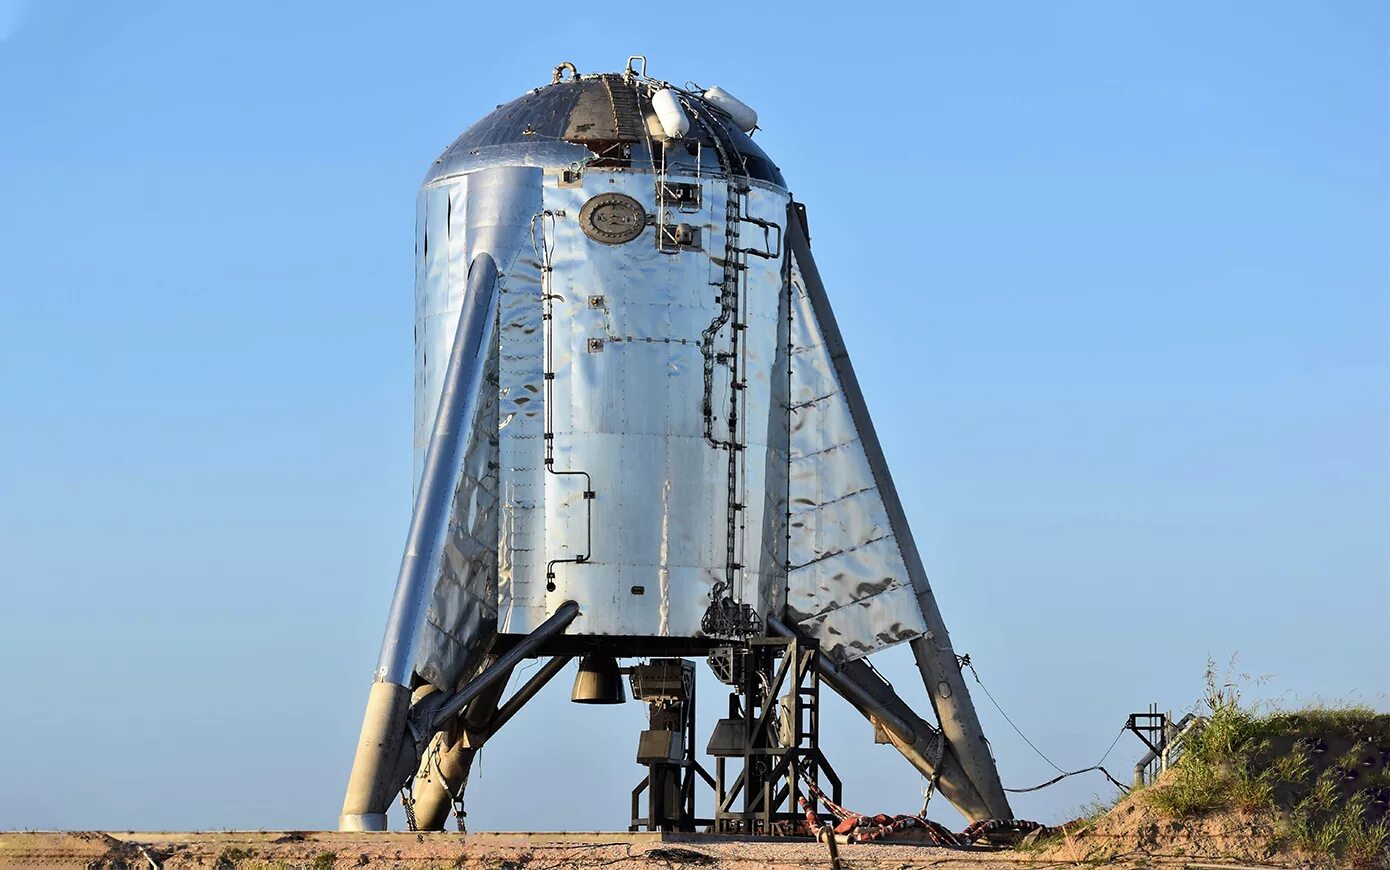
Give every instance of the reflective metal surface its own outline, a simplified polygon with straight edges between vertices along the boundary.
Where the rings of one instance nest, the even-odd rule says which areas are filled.
[[[578,614],[580,608],[574,601],[566,601],[557,606],[554,614],[537,627],[535,631],[507,650],[460,690],[446,697],[439,693],[429,696],[412,710],[412,715],[423,722],[429,735],[447,726],[449,721],[463,711],[470,701],[499,679],[504,680],[521,661],[531,655],[549,639],[565,631]]]
[[[446,186],[421,191],[416,298],[416,487],[418,493],[427,454],[436,435],[439,399],[460,310],[472,302],[472,288],[465,282],[470,263],[484,254],[498,263],[498,291],[489,328],[493,328],[512,293],[535,285],[534,268],[521,255],[529,250],[529,225],[541,202],[541,171],[535,168],[501,167],[477,171]],[[431,576],[426,625],[413,637],[419,657],[415,672],[440,689],[451,690],[475,666],[494,637],[497,620],[498,543],[500,535],[499,430],[508,408],[501,398],[502,360],[500,335],[490,344],[473,423],[477,436],[468,441],[452,486],[448,530]]]
[[[596,158],[612,164],[648,169],[654,160],[648,139],[661,131],[650,101],[656,89],[649,82],[616,74],[583,75],[541,88],[503,105],[474,124],[445,150],[426,175],[425,184],[477,168],[480,160],[487,165],[531,165],[579,168]],[[694,165],[692,151],[699,151],[703,174],[716,174],[722,170],[716,136],[743,173],[755,180],[786,187],[780,172],[759,146],[724,113],[686,100],[687,114],[699,113],[706,123],[697,118],[678,148],[667,152],[668,163],[677,159]],[[563,159],[556,160],[551,145],[563,146]]]
[[[474,262],[468,277],[469,300],[460,315],[442,380],[438,414],[424,461],[413,512],[375,679],[408,688],[416,663],[416,650],[439,574],[447,575],[468,592],[471,604],[442,615],[431,605],[427,614],[434,625],[446,618],[472,632],[460,642],[471,646],[487,635],[476,613],[495,607],[486,594],[490,573],[486,553],[496,539],[488,540],[491,511],[459,509],[456,494],[475,495],[487,485],[474,475],[486,473],[486,461],[475,456],[487,453],[496,404],[484,379],[493,356],[497,295],[497,272],[491,256],[482,253]],[[460,563],[474,562],[467,580],[459,581]],[[460,514],[469,515],[463,529],[453,519]]]
[[[856,426],[797,264],[793,264],[791,280],[790,482],[790,540],[787,618],[803,631],[819,639],[826,654],[836,661],[852,660],[922,634],[926,628],[906,566]]]
[[[503,492],[536,494],[529,499],[511,498],[504,504],[503,534],[541,540],[543,547],[516,553],[502,575],[512,599],[504,602],[503,625],[508,632],[528,632],[555,600],[578,599],[585,608],[569,634],[696,637],[715,582],[724,576],[729,495],[728,454],[705,439],[702,335],[720,313],[716,290],[725,243],[726,186],[722,179],[700,181],[702,207],[680,217],[700,229],[703,249],[662,253],[652,227],[628,244],[608,245],[589,239],[577,218],[586,201],[613,192],[634,198],[651,214],[659,211],[652,175],[591,171],[577,187],[546,186],[545,207],[552,216],[537,222],[538,249],[549,263],[549,321],[538,303],[524,326],[503,325],[504,355],[517,331],[540,330],[539,359],[529,367],[530,387],[539,394],[546,360],[552,371],[549,407],[554,474],[541,463],[503,464]],[[746,384],[741,389],[747,431],[735,501],[741,505],[744,534],[735,543],[743,569],[736,595],[741,600],[768,606],[782,598],[782,561],[763,547],[765,458],[781,279],[775,260],[758,260],[745,273]],[[760,218],[784,220],[786,197],[781,191],[753,188],[745,207]],[[711,386],[713,404],[722,410],[730,400],[729,368],[716,365]],[[502,428],[501,443],[545,433],[543,414],[527,429]],[[716,342],[727,341],[733,322],[716,331]]]
[[[847,407],[860,439],[864,454],[912,584],[919,613],[927,629],[909,643],[951,754],[957,758],[980,802],[975,805],[959,794],[951,800],[970,817],[1010,818],[1012,814],[988,742],[983,733],[950,638],[935,599],[855,373],[817,269],[805,231],[805,209],[797,203],[789,216],[788,247],[803,276],[802,283]]]
[[[494,253],[500,270],[495,454],[481,444],[469,454],[421,653],[420,676],[449,690],[492,637],[494,613],[498,632],[529,633],[563,600],[579,600],[585,609],[568,633],[624,637],[699,637],[701,618],[718,594],[789,619],[837,661],[853,660],[927,631],[905,561],[796,263],[780,247],[788,199],[780,185],[738,176],[761,152],[722,115],[685,96],[693,120],[690,146],[663,149],[649,138],[650,92],[620,76],[596,76],[544,87],[496,111],[455,141],[431,170],[420,196],[417,281],[417,479],[429,438],[464,266],[479,249]],[[641,232],[586,232],[582,217],[608,201],[636,203],[622,214],[651,216]],[[732,285],[738,297],[730,314],[721,298]],[[736,259],[734,285],[725,266]]]
[[[608,657],[694,652],[741,641],[771,625],[819,640],[827,672],[922,770],[951,770],[942,791],[970,814],[1006,814],[1008,808],[803,231],[805,210],[791,201],[778,170],[727,114],[690,91],[637,74],[582,76],[562,63],[553,84],[500,107],[458,138],[432,166],[418,195],[415,298],[415,511],[344,812],[345,824],[377,825],[395,779],[412,689],[418,689],[410,722],[437,727],[477,695],[481,682],[459,689],[489,659],[514,663],[528,654],[600,651]],[[873,674],[863,656],[910,640],[948,746]],[[682,133],[662,128],[650,100],[662,88],[689,123]]]

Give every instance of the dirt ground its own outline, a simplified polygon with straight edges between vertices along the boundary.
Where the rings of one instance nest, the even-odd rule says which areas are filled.
[[[333,832],[13,832],[0,834],[0,867],[170,867],[232,868],[283,867],[303,868],[392,867],[483,868],[490,870],[559,870],[563,868],[728,868],[743,870],[831,866],[826,844],[779,840],[736,840],[706,836],[612,833],[345,834]],[[1102,861],[1060,854],[948,849],[917,845],[876,843],[839,846],[842,865],[847,870],[938,868],[945,870],[1014,870],[1070,866],[1150,868],[1206,868],[1233,865],[1207,857],[1202,864],[1180,854],[1119,854]]]
[[[1093,864],[1118,856],[1182,856],[1185,860],[1237,862],[1273,866],[1298,866],[1299,858],[1278,846],[1279,815],[1273,811],[1253,812],[1228,811],[1201,818],[1178,821],[1164,818],[1137,796],[1130,796],[1093,824],[1066,827],[1060,843],[1037,853],[1040,859]]]

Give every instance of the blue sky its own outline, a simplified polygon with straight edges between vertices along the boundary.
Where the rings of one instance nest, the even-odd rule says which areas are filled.
[[[1269,678],[1249,694],[1281,704],[1321,697],[1390,705],[1390,8],[1381,3],[861,3],[848,6],[749,4],[728,21],[531,4],[91,3],[0,1],[0,648],[7,702],[0,706],[0,828],[314,828],[334,825],[410,511],[413,192],[430,161],[465,127],[496,105],[546,81],[559,60],[602,71],[644,52],[656,77],[723,85],[760,111],[763,143],[809,210],[818,259],[953,638],[1015,721],[1063,767],[1094,763],[1132,710],[1192,706],[1208,655]],[[573,708],[563,677],[489,746],[469,791],[474,828],[624,828],[641,707]],[[918,808],[921,778],[837,700],[826,718],[827,746],[855,809],[896,812]],[[1033,785],[1053,773],[976,694],[1007,786]],[[1106,787],[1085,776],[1015,801],[1017,814],[1053,822]],[[926,704],[904,649],[877,660],[906,696]],[[1126,736],[1109,759],[1122,779],[1141,747]],[[571,791],[531,787],[557,765],[571,771]],[[703,720],[723,704],[706,682]]]

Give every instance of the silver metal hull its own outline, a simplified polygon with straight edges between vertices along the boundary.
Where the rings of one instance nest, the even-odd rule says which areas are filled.
[[[699,228],[704,249],[660,252],[651,227],[627,245],[605,245],[589,239],[579,225],[584,202],[607,192],[629,195],[654,216],[659,206],[651,173],[593,171],[577,185],[561,186],[558,173],[544,176],[541,203],[521,251],[503,270],[498,355],[496,610],[500,632],[529,633],[561,602],[573,599],[586,605],[568,634],[619,637],[698,638],[713,586],[728,573],[727,525],[731,505],[741,505],[734,551],[738,565],[732,595],[763,612],[780,611],[786,595],[786,435],[774,421],[773,405],[786,415],[786,345],[778,308],[784,296],[779,259],[752,258],[743,280],[742,341],[745,347],[737,476],[730,484],[728,452],[706,438],[703,333],[720,314],[718,285],[725,242],[726,182],[722,179],[679,179],[700,186],[703,206],[680,219]],[[467,203],[478,196],[475,173],[433,183],[421,192],[423,235],[417,289],[417,468],[422,464],[452,335],[448,327],[464,302],[460,268],[477,248]],[[743,201],[749,215],[768,222],[786,220],[786,191],[758,186]],[[729,366],[715,365],[709,390],[716,408],[726,408],[731,392]],[[459,610],[452,601],[468,590],[449,582],[435,595],[438,616]],[[442,655],[429,656],[444,688],[459,672]],[[713,434],[718,441],[730,440],[726,418],[718,415]],[[455,625],[432,618],[431,634],[452,635]],[[732,321],[715,338],[716,349],[728,346]],[[545,466],[548,424],[553,463]],[[480,579],[490,559],[478,562]]]
[[[526,215],[513,202],[528,201],[493,168],[433,181],[421,193],[417,280],[416,467],[422,466],[469,262],[478,250],[502,252],[495,489],[477,471],[467,482],[476,514],[456,518],[460,534],[495,508],[497,539],[456,547],[459,565],[437,587],[420,674],[441,688],[453,687],[470,656],[450,657],[455,638],[477,635],[493,618],[503,634],[526,634],[567,599],[587,605],[569,634],[637,638],[697,638],[714,587],[727,576],[730,508],[737,510],[732,596],[763,613],[784,613],[840,660],[853,659],[922,634],[925,628],[905,565],[797,266],[783,276],[783,258],[749,257],[742,285],[742,375],[738,469],[730,476],[727,450],[709,442],[703,410],[706,393],[723,410],[732,393],[730,366],[716,364],[707,390],[702,335],[716,319],[727,227],[727,178],[665,177],[700,186],[702,207],[678,216],[701,231],[702,249],[668,253],[657,249],[654,226],[626,245],[604,245],[584,236],[578,218],[585,202],[606,192],[629,195],[654,216],[660,209],[651,171],[587,171],[579,184],[562,185],[563,168],[541,175],[540,202]],[[744,197],[743,214],[780,227],[786,220],[788,194],[755,182]],[[555,469],[589,475],[548,473],[544,465],[548,421]],[[731,440],[725,415],[716,414],[714,440]],[[731,321],[715,334],[715,352],[730,345]],[[501,213],[507,223],[477,226],[470,217]],[[461,627],[460,613],[480,615]]]
[[[551,632],[537,650],[564,655],[596,647],[618,656],[698,652],[726,642],[710,616],[732,606],[818,641],[831,669],[911,640],[947,740],[973,783],[959,789],[975,817],[1008,809],[809,250],[803,216],[767,156],[713,108],[687,93],[681,105],[694,121],[687,140],[662,140],[649,79],[615,75],[553,84],[499,109],[458,140],[432,167],[418,196],[416,249],[415,471],[416,513],[376,680],[416,692],[456,693],[493,656],[539,631]],[[482,349],[458,336],[483,293],[496,312]],[[493,283],[478,281],[478,262],[496,264]],[[377,818],[356,804],[344,816]]]

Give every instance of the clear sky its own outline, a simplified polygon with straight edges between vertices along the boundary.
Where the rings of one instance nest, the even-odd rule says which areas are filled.
[[[620,69],[629,54],[647,53],[653,76],[725,86],[761,113],[760,140],[809,209],[817,256],[954,641],[1023,731],[1064,768],[1094,763],[1132,710],[1191,708],[1209,655],[1271,678],[1251,694],[1287,704],[1321,695],[1387,707],[1390,678],[1390,6],[1380,2],[746,4],[695,9],[528,3],[126,3],[0,0],[0,712],[0,828],[319,828],[335,824],[410,511],[414,190],[431,160],[477,117],[543,82],[562,59],[588,71]],[[625,828],[641,707],[572,707],[563,676],[486,749],[469,793],[474,828]],[[825,722],[830,759],[846,777],[848,805],[868,812],[916,810],[922,779],[837,699]],[[976,693],[1007,786],[1033,785],[1053,773]],[[1014,801],[1017,814],[1053,822],[1107,787],[1095,774]],[[907,697],[926,703],[904,649],[879,661]],[[1123,780],[1141,747],[1125,736],[1109,760]],[[709,681],[700,688],[707,723],[724,702]]]

